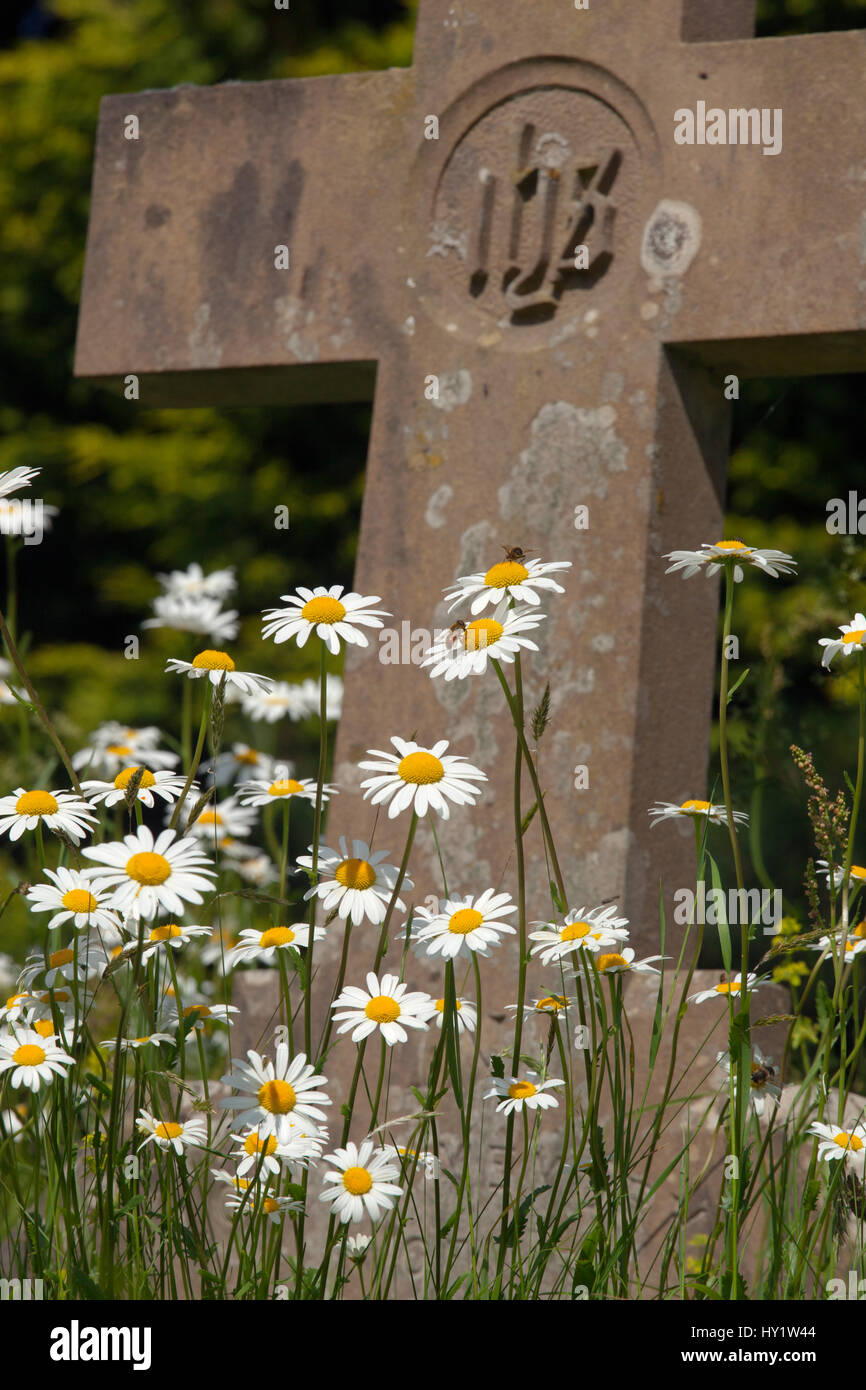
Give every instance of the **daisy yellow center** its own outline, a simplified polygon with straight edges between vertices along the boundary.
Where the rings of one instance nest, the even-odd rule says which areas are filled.
[[[397,769],[398,774],[404,782],[422,785],[439,782],[444,775],[444,767],[441,761],[430,753],[422,751],[416,751],[404,757],[400,762]]]
[[[134,776],[141,770],[140,788],[149,788],[155,784],[157,778],[147,769],[140,769],[136,765],[125,769],[116,776],[114,783],[115,789],[126,789]]]
[[[131,748],[125,745],[108,745],[105,752],[117,756],[127,756],[131,754]]]
[[[16,803],[16,811],[19,815],[28,816],[38,816],[55,814],[59,808],[56,798],[49,792],[42,790],[34,790],[21,794]]]
[[[46,1020],[38,1020],[33,1023],[33,1030],[42,1037],[47,1038],[53,1036],[54,1030],[53,1021],[45,1019]]]
[[[57,951],[49,956],[49,968],[55,968],[70,963],[74,958],[74,951],[70,948],[65,948]]]
[[[860,939],[866,938],[866,921],[861,921],[853,930],[852,935]]]
[[[135,853],[126,863],[126,872],[129,877],[144,886],[151,886],[164,883],[171,876],[171,867],[167,859],[160,854],[147,851]]]
[[[479,927],[483,922],[483,914],[474,908],[463,908],[452,914],[449,920],[448,929],[451,934],[467,935]]]
[[[851,877],[861,879],[866,879],[866,868],[852,864],[849,872]]]
[[[714,548],[732,553],[741,553],[739,552],[751,553],[750,547],[746,546],[745,543],[739,540],[734,539],[717,542]]]
[[[64,908],[77,914],[90,912],[96,908],[97,900],[89,891],[82,889],[73,889],[68,891],[62,896],[61,903]]]
[[[578,921],[564,927],[560,933],[560,941],[567,941],[584,938],[590,933],[592,925],[584,921]]]
[[[509,1097],[513,1099],[526,1099],[536,1094],[537,1089],[533,1084],[525,1080],[523,1081],[518,1081],[509,1086],[508,1091]]]
[[[363,890],[369,889],[376,881],[376,874],[374,869],[367,861],[360,859],[346,859],[339,864],[335,870],[335,877],[340,884],[348,889]]]
[[[247,1154],[251,1156],[258,1154],[264,1150],[267,1156],[273,1155],[277,1147],[277,1142],[275,1136],[271,1135],[264,1140],[259,1137],[255,1131],[248,1136],[244,1142],[244,1149]]]
[[[445,1003],[444,999],[435,1000],[435,1008],[437,1012],[444,1014]],[[460,1000],[456,1000],[456,1008],[458,1012],[462,1009],[462,1003]]]
[[[180,1137],[182,1133],[182,1125],[175,1122],[161,1122],[156,1127],[155,1133],[156,1137],[171,1140]]]
[[[351,1195],[360,1196],[369,1192],[373,1184],[372,1177],[367,1169],[359,1166],[352,1166],[345,1170],[342,1177],[344,1187]]]
[[[294,1088],[287,1082],[280,1079],[266,1081],[259,1090],[257,1096],[260,1105],[269,1112],[275,1114],[287,1114],[293,1109],[296,1103],[296,1094]]]
[[[267,1197],[263,1204],[263,1209],[266,1214],[272,1214],[279,1210],[279,1203],[274,1197]]]
[[[310,623],[331,625],[342,621],[346,614],[346,608],[340,601],[329,596],[318,596],[308,601],[301,610],[301,616]]]
[[[291,795],[295,794],[304,790],[303,784],[295,779],[281,779],[272,783],[268,789],[268,795],[276,797]]]
[[[706,801],[691,799],[685,802],[681,805],[680,810],[686,812],[708,812],[711,808],[711,803]]]
[[[68,991],[58,991],[54,990],[54,1000],[58,1003],[65,1003],[70,1002],[71,996]],[[39,996],[41,1004],[51,1005],[51,995],[48,991]]]
[[[198,823],[202,825],[219,825],[223,823],[222,818],[218,811],[212,810],[206,810],[198,818]]]
[[[553,1012],[557,1012],[567,1007],[568,1000],[563,997],[559,996],[549,996],[538,1001],[535,1006],[537,1010],[545,1010]]]
[[[183,1013],[185,1018],[194,1016],[202,1018],[206,1018],[211,1015],[211,1011],[208,1005],[202,1004],[195,1004],[184,1008]]]
[[[18,1065],[28,1067],[38,1066],[46,1061],[46,1053],[42,1047],[34,1044],[25,1044],[18,1047],[11,1058]]]
[[[152,929],[149,936],[150,941],[159,942],[180,937],[182,934],[182,929],[176,924],[166,924]]]
[[[146,1044],[149,1040],[149,1035],[144,1035],[135,1038],[131,1040],[133,1043],[140,1044]]]
[[[501,638],[504,630],[501,624],[492,619],[477,619],[468,624],[464,633],[464,643],[467,651],[479,650],[491,645]]]
[[[523,564],[512,561],[507,561],[496,564],[485,573],[484,582],[487,587],[496,588],[504,588],[510,585],[519,584],[529,578],[529,571]]]
[[[866,635],[866,629],[861,629],[850,631],[841,638],[843,644],[852,644],[861,643]]]
[[[834,1136],[833,1142],[840,1147],[855,1152],[860,1151],[863,1147],[863,1141],[857,1136],[846,1132],[842,1132]]]
[[[728,982],[722,981],[715,986],[715,992],[719,994],[723,994],[740,993],[741,981],[736,981]]]
[[[26,993],[18,993],[7,998],[5,1006],[8,1009],[12,1009],[18,1001],[27,997]]]
[[[225,652],[216,650],[206,649],[195,656],[191,664],[195,669],[225,671],[232,671],[236,669],[234,660]]]
[[[400,1015],[400,1004],[390,996],[380,995],[370,999],[365,1008],[365,1013],[368,1018],[378,1024],[384,1024],[394,1022]]]
[[[237,752],[234,760],[240,764],[249,765],[257,765],[259,760],[259,755],[253,749],[249,749],[243,752]]]
[[[260,935],[260,947],[264,948],[285,946],[295,940],[295,934],[293,930],[285,926],[279,926],[268,929]]]
[[[626,959],[623,955],[616,953],[601,954],[597,959],[597,967],[599,971],[603,971],[614,968],[629,965]]]

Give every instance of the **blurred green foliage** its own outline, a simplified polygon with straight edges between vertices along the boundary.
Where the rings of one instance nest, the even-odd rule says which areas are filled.
[[[168,632],[143,634],[140,662],[122,660],[123,638],[136,632],[158,587],[153,573],[199,561],[207,569],[235,565],[241,582],[235,605],[247,617],[236,649],[239,663],[277,675],[309,673],[312,655],[284,647],[261,655],[258,612],[298,583],[351,582],[369,419],[368,407],[146,411],[72,380],[71,370],[98,105],[102,94],[178,84],[281,78],[409,64],[416,4],[370,0],[293,0],[288,13],[259,0],[52,0],[56,22],[49,36],[0,48],[0,455],[0,471],[24,464],[43,469],[37,493],[63,509],[54,530],[39,547],[23,548],[19,557],[19,625],[32,635],[31,673],[73,747],[100,721],[114,716],[135,724],[172,722],[177,692],[161,676],[167,654],[188,654]],[[735,698],[731,728],[738,805],[750,806],[756,779],[765,794],[766,869],[798,901],[797,864],[810,851],[802,799],[786,748],[793,739],[813,749],[832,786],[838,785],[853,748],[852,682],[845,675],[820,672],[816,641],[865,605],[860,540],[830,537],[824,526],[827,499],[846,495],[863,473],[862,378],[816,378],[796,382],[747,382],[735,412],[728,533],[793,552],[802,564],[798,582],[750,579],[738,592],[737,627],[750,676]],[[866,0],[759,0],[758,33],[764,36],[866,25]],[[2,708],[0,722],[10,732],[0,769],[6,786],[18,743],[18,712]],[[274,530],[274,507],[290,507],[291,530]],[[684,547],[712,538],[683,536]]]

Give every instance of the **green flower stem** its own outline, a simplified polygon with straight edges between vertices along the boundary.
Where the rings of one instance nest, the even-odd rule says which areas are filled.
[[[327,714],[327,650],[324,643],[320,641],[320,690],[319,751],[310,879],[311,887],[316,887],[318,872],[318,861],[322,820],[323,791],[327,757],[328,737]],[[304,997],[304,1044],[308,1061],[312,1064],[312,993],[315,926],[318,896],[315,892],[310,898],[309,917],[309,936]]]
[[[182,808],[190,790],[203,753],[209,717],[213,701],[214,687],[208,676],[206,680],[206,688],[203,703],[199,732],[196,747],[190,765],[186,781],[169,823],[169,828],[176,828]]]

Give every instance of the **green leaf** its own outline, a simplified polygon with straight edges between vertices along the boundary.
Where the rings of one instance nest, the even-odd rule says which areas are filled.
[[[733,685],[729,687],[727,695],[727,704],[730,704],[732,698],[735,693],[743,683],[749,674],[750,668],[746,668],[743,672],[737,679]]]
[[[727,920],[726,904],[727,898],[724,892],[719,867],[707,850],[706,857],[710,865],[712,889],[721,895],[718,901],[723,904],[718,925],[721,952],[725,971],[730,975],[732,968],[732,949],[730,932]]]
[[[530,809],[523,818],[521,822],[521,837],[524,835],[528,827],[534,818],[538,809],[538,803],[536,800]]]
[[[490,1058],[491,1070],[491,1075],[495,1078],[500,1079],[504,1079],[505,1073],[503,1060],[501,1056],[494,1054]]]
[[[108,1296],[100,1287],[80,1266],[74,1265],[71,1270],[71,1280],[82,1299],[107,1301]]]

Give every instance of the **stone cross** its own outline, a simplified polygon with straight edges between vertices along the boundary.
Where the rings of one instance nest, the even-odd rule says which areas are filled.
[[[456,576],[488,568],[512,545],[574,563],[525,668],[528,709],[551,677],[554,720],[541,745],[541,773],[573,907],[616,900],[631,918],[638,954],[657,950],[659,888],[693,881],[693,839],[670,825],[649,832],[648,806],[705,795],[716,641],[717,585],[664,574],[663,552],[720,539],[732,378],[866,369],[866,163],[862,93],[866,32],[754,41],[750,0],[421,0],[412,68],[303,80],[179,87],[106,98],[102,101],[75,373],[118,390],[128,373],[139,376],[141,405],[182,406],[375,400],[354,588],[381,597],[410,635],[450,625],[440,593]],[[329,833],[366,834],[373,816],[358,794],[357,761],[396,733],[428,745],[443,737],[490,775],[477,809],[455,809],[442,834],[453,893],[511,887],[513,733],[495,676],[445,683],[410,663],[384,666],[377,642],[351,655],[334,775],[345,789],[332,806]],[[548,907],[538,819],[528,834],[530,915]],[[414,873],[421,893],[439,890],[432,839],[421,829]],[[376,843],[399,854],[407,823],[381,817]],[[513,993],[513,959],[503,951],[491,977]]]

